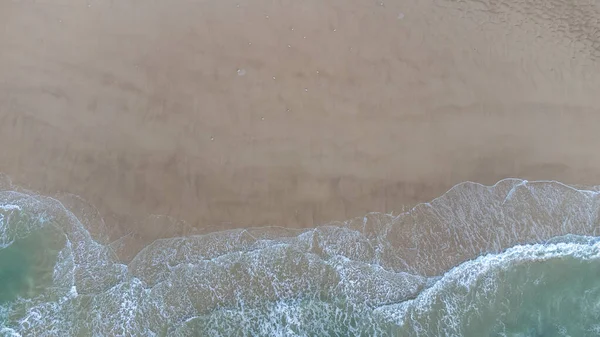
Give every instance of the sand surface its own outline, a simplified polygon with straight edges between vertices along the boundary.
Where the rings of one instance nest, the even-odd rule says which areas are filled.
[[[151,214],[168,215],[197,228],[221,229],[266,225],[306,227],[374,212],[393,212],[440,195],[456,183],[468,180],[491,184],[502,178],[555,179],[567,183],[600,184],[600,7],[592,1],[489,1],[227,0],[46,0],[0,1],[0,169],[16,184],[45,194],[76,193],[96,207],[116,236],[130,231],[146,241],[178,232],[165,225],[150,225],[144,219]]]

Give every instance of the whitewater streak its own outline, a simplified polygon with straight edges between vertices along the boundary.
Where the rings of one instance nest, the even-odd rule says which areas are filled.
[[[0,307],[0,334],[10,336],[456,336],[598,335],[600,316],[600,285],[596,281],[600,268],[598,243],[600,204],[599,188],[580,189],[557,182],[505,179],[490,187],[470,182],[458,184],[442,196],[399,215],[372,213],[360,218],[300,231],[277,228],[252,228],[157,240],[143,249],[127,266],[119,262],[108,245],[97,242],[83,223],[56,199],[9,189],[0,192],[0,261],[6,251],[31,263],[25,277],[29,285]],[[25,256],[17,247],[37,247]],[[569,309],[569,315],[559,316],[558,310]],[[535,300],[547,297],[548,303]]]

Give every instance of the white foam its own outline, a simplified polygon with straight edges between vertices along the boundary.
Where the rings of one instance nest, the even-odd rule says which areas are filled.
[[[30,308],[20,320],[23,324],[15,333],[39,334],[51,324],[59,335],[69,335],[72,324],[87,324],[94,335],[133,334],[152,335],[162,331],[164,322],[170,322],[170,331],[179,331],[199,320],[206,323],[222,319],[243,330],[246,323],[262,335],[309,335],[329,324],[361,324],[356,331],[367,331],[366,335],[377,335],[368,328],[375,325],[372,308],[377,307],[375,314],[399,325],[410,310],[430,310],[433,299],[451,283],[468,288],[482,275],[495,268],[505,268],[516,261],[537,261],[568,255],[583,259],[598,259],[598,242],[584,243],[557,242],[533,245],[518,245],[500,254],[489,254],[467,262],[463,261],[486,252],[502,249],[518,240],[522,230],[538,219],[527,218],[528,206],[541,207],[540,215],[550,214],[550,224],[534,223],[538,240],[575,231],[594,231],[598,192],[581,190],[555,182],[541,183],[507,179],[489,187],[473,183],[458,184],[441,197],[396,216],[373,213],[358,219],[302,231],[286,231],[276,228],[268,229],[236,230],[205,235],[157,240],[143,249],[127,267],[112,260],[109,248],[93,240],[79,220],[56,200],[11,192],[1,195],[8,201],[2,210],[34,212],[37,220],[32,229],[51,224],[58,226],[65,232],[66,246],[59,254],[54,272],[54,292],[44,303],[45,297],[18,304]],[[405,272],[429,268],[439,261],[452,258],[447,264],[463,263],[449,271],[431,285],[431,279]],[[438,234],[448,248],[458,242],[468,254],[457,257],[426,245]],[[85,297],[92,301],[92,312],[74,313]],[[307,319],[314,315],[332,312],[339,316],[314,318],[314,326]],[[549,190],[538,193],[536,183]],[[414,300],[391,305],[416,296]],[[10,329],[2,323],[0,329]]]
[[[381,307],[375,310],[375,314],[387,321],[399,326],[411,325],[406,320],[425,313],[434,312],[434,308],[440,304],[440,299],[444,298],[445,311],[447,313],[443,318],[449,331],[448,335],[461,335],[461,319],[464,315],[463,311],[470,307],[462,295],[456,293],[457,287],[462,287],[467,292],[474,289],[484,294],[494,293],[496,285],[494,277],[490,277],[496,270],[507,270],[517,264],[540,262],[567,257],[571,257],[583,260],[600,260],[600,240],[589,238],[590,244],[564,242],[548,244],[520,245],[511,248],[500,254],[489,254],[464,263],[450,270],[432,286],[420,293],[416,299],[397,304]],[[413,326],[414,330],[428,336],[431,335],[432,331],[422,331],[422,327]],[[444,312],[437,307],[435,311]]]
[[[21,207],[17,205],[7,204],[3,205],[0,205],[0,209],[4,211],[12,211],[16,210],[20,211],[21,209]]]

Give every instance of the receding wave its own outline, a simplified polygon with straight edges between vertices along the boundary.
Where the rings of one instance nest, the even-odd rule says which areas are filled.
[[[372,213],[360,218],[304,230],[277,228],[253,228],[158,240],[145,247],[126,265],[119,262],[109,245],[101,243],[82,221],[55,199],[8,188],[0,192],[0,283],[7,286],[0,291],[0,334],[12,336],[430,336],[600,336],[600,252],[599,225],[600,195],[597,188],[577,188],[556,182],[530,182],[508,178],[491,187],[469,182],[458,185],[437,199],[398,215]]]

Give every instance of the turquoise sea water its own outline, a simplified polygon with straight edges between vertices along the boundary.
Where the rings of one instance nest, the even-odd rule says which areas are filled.
[[[439,198],[398,215],[369,214],[364,217],[301,231],[272,228],[245,229],[158,240],[146,247],[127,265],[118,262],[109,246],[98,241],[85,222],[53,198],[7,189],[0,192],[0,335],[5,336],[600,336],[600,195],[596,188],[578,189],[555,182],[529,182],[508,178],[491,187],[472,183],[459,184]]]

